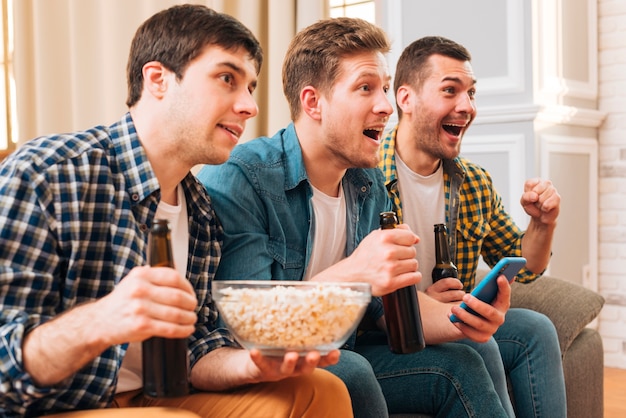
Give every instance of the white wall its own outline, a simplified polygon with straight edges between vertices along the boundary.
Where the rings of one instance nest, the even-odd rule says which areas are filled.
[[[607,113],[607,117],[600,130],[599,167],[599,289],[607,301],[600,317],[600,332],[603,338],[605,353],[605,365],[612,367],[626,368],[626,2],[622,0],[598,0],[599,28],[599,108]]]
[[[463,43],[472,52],[474,69],[479,80],[477,100],[479,116],[464,141],[464,153],[486,166],[500,183],[496,185],[516,220],[523,225],[523,213],[515,212],[521,176],[541,175],[553,179],[562,196],[562,208],[554,244],[550,273],[599,291],[607,300],[598,322],[604,344],[606,366],[626,368],[626,0],[488,0],[467,3],[453,0],[377,0],[385,7],[379,21],[388,31],[394,43],[390,64],[391,68],[403,47],[418,37],[428,34],[441,34]]]

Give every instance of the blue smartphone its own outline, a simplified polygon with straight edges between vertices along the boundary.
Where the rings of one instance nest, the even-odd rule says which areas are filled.
[[[526,264],[526,259],[523,257],[504,257],[499,261],[473,290],[471,294],[480,300],[491,304],[496,297],[498,292],[497,279],[500,275],[504,275],[511,284],[516,275]],[[464,301],[459,306],[474,315],[481,316],[466,305]],[[461,322],[453,313],[450,317],[450,322]]]

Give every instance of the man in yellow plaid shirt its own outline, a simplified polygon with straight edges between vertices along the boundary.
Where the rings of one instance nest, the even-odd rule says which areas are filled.
[[[476,116],[475,98],[476,84],[472,69],[470,53],[461,45],[448,39],[432,36],[416,40],[404,50],[397,64],[394,86],[399,123],[382,142],[380,167],[385,175],[386,186],[400,219],[421,237],[416,247],[422,280],[418,285],[419,290],[442,302],[459,303],[465,293],[474,288],[476,271],[480,255],[492,267],[503,256],[524,256],[529,262],[516,278],[523,282],[535,280],[545,270],[550,258],[552,239],[560,206],[560,196],[549,180],[527,179],[520,202],[531,219],[527,231],[521,231],[506,211],[487,171],[459,155],[462,137]],[[513,406],[517,417],[543,416],[566,417],[565,387],[557,336],[553,324],[544,315],[525,309],[509,309],[505,322],[487,343],[481,344],[466,340],[459,341],[473,347],[481,354],[491,374],[505,408]],[[450,254],[458,268],[458,278],[446,278],[433,283],[430,275],[435,262],[433,225],[443,223],[448,226]],[[510,378],[513,394],[513,403],[509,397],[504,374]]]

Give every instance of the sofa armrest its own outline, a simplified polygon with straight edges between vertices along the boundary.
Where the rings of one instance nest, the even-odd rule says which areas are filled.
[[[605,302],[604,298],[598,293],[571,282],[551,276],[543,276],[532,282],[524,284],[517,282],[512,283],[511,307],[530,309],[545,315],[552,321],[557,331],[562,355],[567,351],[572,342],[589,323],[596,318]],[[477,273],[477,283],[488,272],[480,269]]]
[[[511,307],[527,308],[545,314],[554,324],[558,335],[561,352],[565,354],[572,342],[589,323],[596,318],[604,304],[605,300],[601,295],[582,286],[554,277],[544,276],[531,283],[523,284],[516,282],[512,283]]]

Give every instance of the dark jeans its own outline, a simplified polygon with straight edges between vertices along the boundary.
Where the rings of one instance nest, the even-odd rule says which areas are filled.
[[[343,350],[339,363],[327,369],[342,379],[350,391],[355,418],[371,417],[376,418],[386,417],[390,413],[424,413],[440,417],[507,417],[483,360],[475,350],[463,344],[449,343],[426,347],[422,352],[411,354],[394,354],[388,348],[385,334],[370,331],[357,340],[356,352]]]

